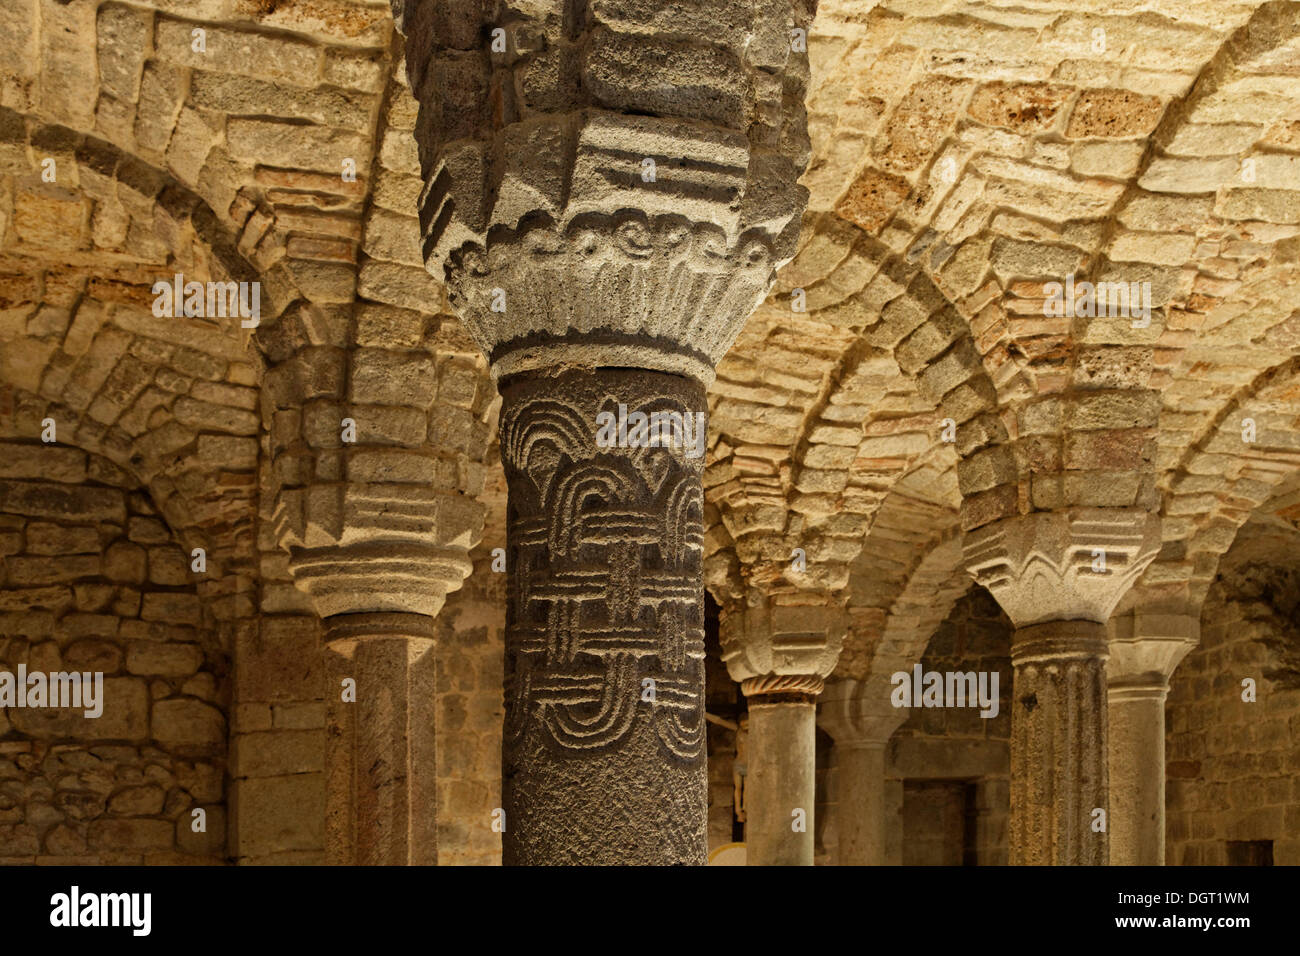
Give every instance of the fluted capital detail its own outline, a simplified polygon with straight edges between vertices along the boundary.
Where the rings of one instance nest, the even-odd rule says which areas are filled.
[[[450,254],[446,269],[449,298],[491,363],[494,378],[552,367],[637,367],[683,375],[707,384],[713,380],[713,370],[751,312],[765,297],[779,260],[770,238],[758,229],[732,239],[721,228],[674,214],[651,216],[641,210],[626,210],[612,214],[590,213],[561,226],[546,217],[533,219],[518,229],[496,233],[485,246],[467,245]]]
[[[808,191],[797,182],[810,157],[804,101],[808,78],[806,36],[816,5],[810,0],[681,4],[660,0],[601,0],[584,4],[450,4],[440,0],[393,0],[396,23],[406,35],[407,75],[420,110],[416,133],[425,185],[419,202],[424,255],[431,273],[448,279],[454,305],[493,362],[498,376],[541,363],[531,348],[551,337],[593,334],[577,364],[614,364],[628,337],[667,342],[664,361],[638,361],[639,366],[680,373],[680,354],[697,354],[706,370],[721,357],[794,248]]]
[[[1157,515],[1138,509],[1081,509],[1067,512],[1031,514],[1005,519],[965,533],[963,543],[966,566],[974,578],[991,592],[1018,628],[1055,620],[1084,620],[1104,623],[1123,596],[1160,549],[1160,521]]]
[[[836,606],[796,606],[776,605],[762,599],[751,607],[724,609],[720,630],[723,659],[733,680],[742,683],[771,676],[796,676],[817,680],[816,689],[801,692],[816,693],[821,690],[820,684],[835,668],[847,629],[844,610]],[[779,692],[773,691],[745,690],[746,694]]]

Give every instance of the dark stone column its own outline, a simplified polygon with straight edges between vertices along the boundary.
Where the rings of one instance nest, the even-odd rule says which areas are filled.
[[[502,859],[508,864],[701,864],[705,861],[707,786],[705,758],[701,457],[690,447],[599,447],[599,413],[674,413],[691,418],[686,438],[693,439],[707,408],[703,385],[684,376],[640,370],[601,369],[516,376],[502,382],[501,450],[509,489],[507,536],[510,587],[507,623],[503,800],[506,817]],[[630,444],[641,436],[629,425]]]

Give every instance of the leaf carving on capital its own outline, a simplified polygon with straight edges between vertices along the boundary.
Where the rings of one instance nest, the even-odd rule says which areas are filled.
[[[1018,628],[1051,620],[1079,619],[1105,622],[1119,602],[1160,549],[1159,516],[1135,509],[1083,509],[1066,513],[1038,513],[1006,519],[966,533],[963,544],[967,568],[977,581],[991,592]]]

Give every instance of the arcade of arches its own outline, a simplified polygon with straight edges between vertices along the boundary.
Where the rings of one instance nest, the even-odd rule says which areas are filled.
[[[10,863],[702,863],[740,855],[751,864],[1300,864],[1300,2],[1268,0],[0,0],[0,671],[102,673],[103,714],[6,702],[0,713],[0,861]],[[208,292],[159,309],[172,281]]]

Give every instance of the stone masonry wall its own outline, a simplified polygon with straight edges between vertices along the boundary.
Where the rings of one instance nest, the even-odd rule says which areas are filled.
[[[226,858],[225,772],[229,659],[197,594],[189,557],[156,512],[149,496],[126,473],[101,457],[59,444],[0,442],[0,670],[103,672],[103,715],[92,720],[77,709],[7,708],[0,712],[0,856],[7,863],[94,864],[213,864]],[[206,832],[192,832],[193,808],[205,809]]]
[[[1293,655],[1300,646],[1300,575],[1258,564],[1224,568],[1209,592],[1202,616],[1201,641],[1174,672],[1167,706],[1166,861],[1169,865],[1227,865],[1229,841],[1271,841],[1275,865],[1300,865],[1300,689],[1296,673],[1280,666],[1288,647]],[[1256,680],[1256,702],[1243,702],[1241,681],[1248,676]]]

